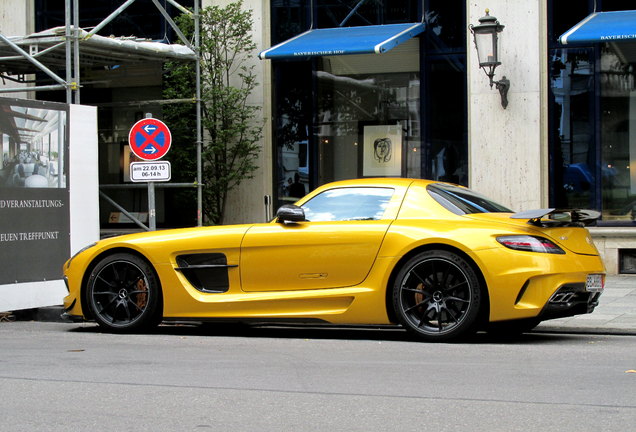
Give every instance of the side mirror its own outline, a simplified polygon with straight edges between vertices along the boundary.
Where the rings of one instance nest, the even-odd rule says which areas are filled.
[[[280,207],[276,213],[277,221],[284,223],[292,223],[306,221],[305,216],[304,210],[300,207],[295,205],[287,204]]]

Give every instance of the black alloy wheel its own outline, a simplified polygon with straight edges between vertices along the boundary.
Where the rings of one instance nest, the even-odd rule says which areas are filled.
[[[93,317],[100,326],[110,331],[117,332],[123,332],[143,329],[157,324],[161,318],[161,291],[157,277],[151,266],[144,260],[132,254],[121,253],[106,257],[97,264],[92,271],[87,284],[87,302]]]
[[[482,288],[476,273],[465,259],[454,253],[442,250],[431,250],[419,254],[410,259],[402,268],[398,274],[393,289],[393,302],[396,313],[402,325],[420,338],[427,341],[444,341],[467,335],[476,331],[478,318],[481,305]]]

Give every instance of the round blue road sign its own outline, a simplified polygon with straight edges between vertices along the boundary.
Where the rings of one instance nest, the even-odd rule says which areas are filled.
[[[129,144],[132,152],[138,157],[144,160],[157,160],[163,157],[169,150],[171,143],[171,134],[169,129],[162,121],[152,118],[144,118],[133,125],[129,133]]]

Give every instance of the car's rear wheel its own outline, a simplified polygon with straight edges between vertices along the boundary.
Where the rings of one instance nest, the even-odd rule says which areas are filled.
[[[87,303],[93,317],[100,326],[110,331],[119,332],[125,332],[145,329],[158,323],[161,318],[161,288],[157,277],[151,266],[144,260],[134,255],[125,253],[119,253],[103,258],[93,269],[88,280],[86,294]]]
[[[443,250],[432,250],[420,253],[409,260],[398,273],[393,289],[393,305],[400,322],[406,329],[427,341],[445,341],[472,333],[476,330],[481,305],[482,287],[476,273],[467,261],[457,254]]]

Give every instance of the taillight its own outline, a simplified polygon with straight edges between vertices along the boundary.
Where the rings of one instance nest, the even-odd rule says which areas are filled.
[[[561,248],[551,241],[543,237],[523,235],[512,235],[510,236],[500,236],[496,238],[498,242],[508,248],[515,250],[533,252],[556,254],[566,254]]]

